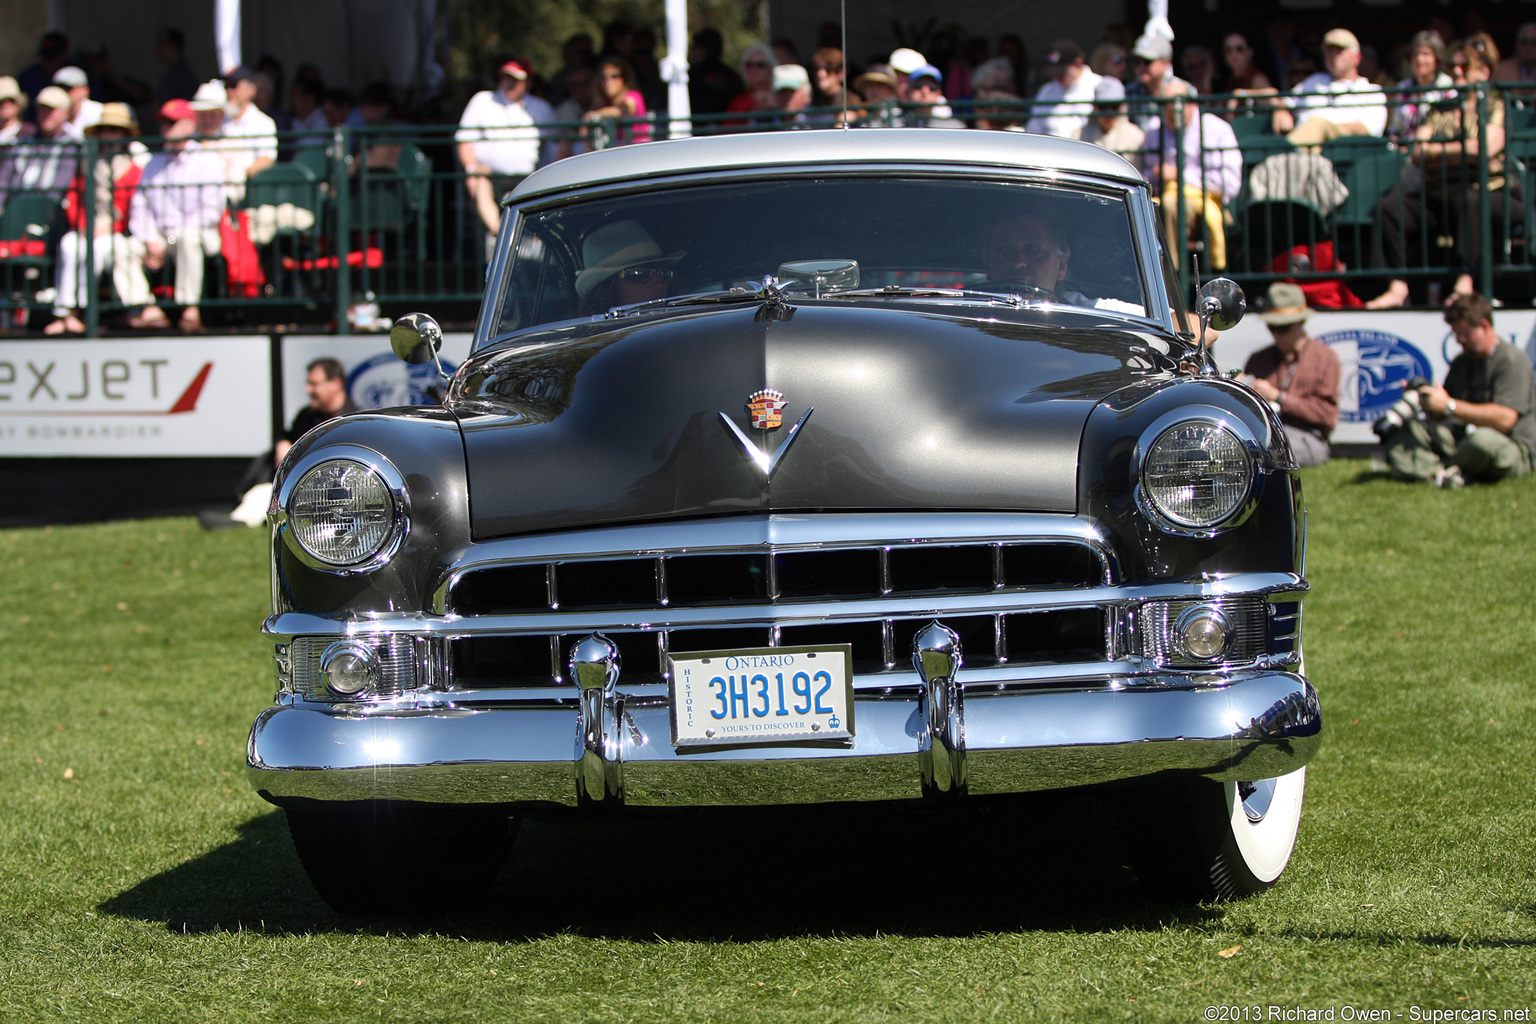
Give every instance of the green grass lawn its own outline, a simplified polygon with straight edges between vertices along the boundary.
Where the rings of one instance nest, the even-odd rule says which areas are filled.
[[[1094,804],[1050,797],[953,819],[924,814],[727,813],[603,822],[529,822],[491,898],[463,914],[431,920],[336,917],[310,891],[277,811],[256,797],[243,777],[245,731],[272,693],[269,651],[257,631],[268,602],[263,531],[202,532],[190,518],[0,533],[0,837],[0,1021],[943,1021],[1089,1019],[1200,1021],[1211,1004],[1234,1007],[1238,1019],[1273,1019],[1270,1009],[1383,1009],[1411,1021],[1413,1010],[1522,1009],[1536,1001],[1536,681],[1532,680],[1535,479],[1445,493],[1375,477],[1365,462],[1340,462],[1305,475],[1310,527],[1307,667],[1323,699],[1326,743],[1312,766],[1298,850],[1279,887],[1240,904],[1181,906],[1141,890],[1111,851],[1120,835]],[[401,865],[400,886],[451,885],[452,865]]]

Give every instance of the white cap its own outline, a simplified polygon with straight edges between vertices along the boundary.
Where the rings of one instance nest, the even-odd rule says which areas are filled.
[[[203,83],[198,87],[191,101],[191,108],[196,111],[205,111],[224,108],[227,102],[227,92],[223,83],[217,80],[212,80]]]
[[[906,48],[900,48],[892,52],[887,63],[892,70],[902,75],[908,75],[917,68],[929,63],[924,55],[914,49]]]

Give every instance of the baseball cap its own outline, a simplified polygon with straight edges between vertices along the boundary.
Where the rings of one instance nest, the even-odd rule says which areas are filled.
[[[37,106],[59,109],[68,108],[70,104],[70,98],[66,90],[56,85],[49,85],[42,89],[35,98]]]
[[[20,90],[19,84],[15,78],[9,75],[0,77],[0,99],[10,99],[16,102],[23,110],[27,104],[28,99],[25,93]]]
[[[255,73],[246,66],[242,65],[234,68],[227,73],[224,78],[224,83],[226,87],[235,85],[239,82],[244,81],[255,82]]]
[[[178,98],[170,100],[163,104],[159,111],[160,119],[168,121],[179,121],[189,119],[194,116],[193,108],[187,100]]]
[[[909,74],[909,81],[914,84],[919,80],[925,78],[932,78],[939,86],[943,85],[943,75],[935,65],[925,63],[912,70]]]
[[[1346,50],[1360,51],[1360,44],[1357,37],[1349,30],[1341,28],[1334,28],[1325,34],[1322,41],[1324,46],[1333,46]]]
[[[523,81],[527,80],[529,76],[526,67],[521,63],[515,60],[505,62],[498,70],[498,75],[503,76],[509,76],[519,81]]]
[[[1084,57],[1083,51],[1075,42],[1069,39],[1063,39],[1053,42],[1044,55],[1046,67],[1059,68],[1071,65]]]
[[[84,70],[76,66],[66,66],[59,69],[55,74],[52,80],[54,84],[67,88],[88,86],[88,76]]]
[[[891,53],[888,64],[891,69],[901,75],[908,75],[915,69],[927,63],[926,58],[918,51],[908,48],[899,48]]]
[[[773,67],[772,86],[775,91],[786,89],[797,89],[809,86],[809,74],[801,64],[780,64]]]
[[[1119,103],[1125,101],[1125,90],[1124,85],[1119,79],[1107,75],[1102,77],[1095,87],[1094,100],[1099,103]]]
[[[1173,54],[1171,42],[1160,36],[1148,33],[1140,36],[1137,40],[1132,52],[1133,56],[1149,61],[1158,60],[1171,60]]]

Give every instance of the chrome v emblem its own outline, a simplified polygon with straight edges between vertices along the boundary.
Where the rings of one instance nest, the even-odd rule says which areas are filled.
[[[804,413],[793,426],[771,455],[758,447],[725,412],[719,412],[721,420],[741,444],[748,458],[767,479],[771,479],[786,452],[813,411],[809,406]]]

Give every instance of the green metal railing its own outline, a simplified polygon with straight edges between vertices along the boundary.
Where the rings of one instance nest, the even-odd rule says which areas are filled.
[[[1511,281],[1528,292],[1536,279],[1530,232],[1536,225],[1536,120],[1523,101],[1482,83],[1465,92],[1477,110],[1477,130],[1456,142],[1476,144],[1478,157],[1456,173],[1449,164],[1416,176],[1413,138],[1344,137],[1301,148],[1268,130],[1267,100],[1217,96],[1175,105],[1182,117],[1213,110],[1232,120],[1244,185],[1225,209],[1226,267],[1210,267],[1211,237],[1202,217],[1192,237],[1174,239],[1170,248],[1189,286],[1198,259],[1203,277],[1219,269],[1255,293],[1277,276],[1363,288],[1387,277],[1424,282],[1466,272],[1487,295]],[[281,136],[282,159],[274,168],[242,182],[225,183],[225,206],[248,227],[260,275],[236,274],[226,254],[209,258],[201,305],[210,315],[254,328],[267,323],[296,323],[346,334],[354,328],[348,313],[373,301],[388,311],[461,304],[467,322],[481,299],[489,244],[455,159],[454,126],[393,126],[336,129],[323,141]],[[59,239],[67,229],[60,195],[13,192],[0,210],[0,316],[13,333],[51,318]],[[800,113],[762,112],[696,116],[685,126],[693,135],[834,126],[846,117],[840,108],[814,108]],[[682,128],[661,115],[643,119],[544,126],[548,147],[562,140],[595,150],[632,136],[638,125],[660,140]],[[85,290],[81,318],[90,336],[117,325],[127,310],[114,294],[110,269]],[[966,124],[1023,125],[1039,105],[1022,101],[951,104],[950,115]],[[1330,175],[1344,186],[1343,197],[1329,206],[1293,186],[1276,196],[1272,181],[1303,174]],[[857,127],[911,123],[925,112],[888,103],[851,108],[846,118]],[[1180,134],[1176,143],[1178,225],[1186,221],[1185,167],[1203,167],[1211,153],[1186,154]],[[1487,158],[1489,115],[1503,101],[1506,135],[1502,175]],[[1394,235],[1383,222],[1383,203],[1396,203],[1421,215]],[[111,152],[93,137],[75,148],[79,164],[89,168]],[[87,187],[75,199],[84,224],[95,223],[96,195]],[[1393,108],[1419,100],[1420,89],[1386,97]],[[107,239],[86,238],[86,264]],[[150,279],[162,294],[172,279],[163,271]],[[1130,153],[1131,160],[1146,166],[1145,154]],[[1402,256],[1384,261],[1383,249]]]

